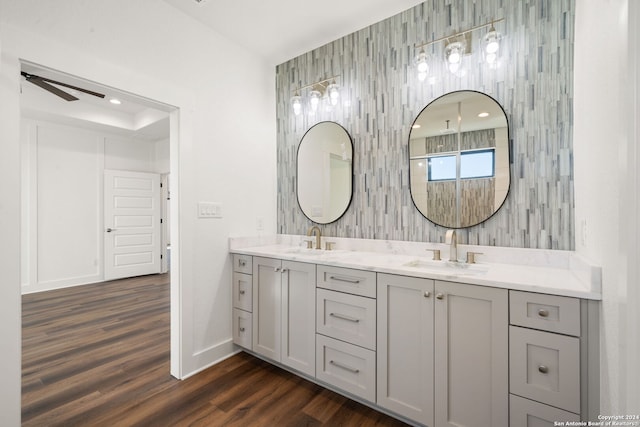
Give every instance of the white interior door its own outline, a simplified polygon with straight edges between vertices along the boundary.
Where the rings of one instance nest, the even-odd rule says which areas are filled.
[[[159,273],[161,269],[161,219],[160,196],[160,174],[112,170],[104,170],[104,182],[105,270],[105,280]]]

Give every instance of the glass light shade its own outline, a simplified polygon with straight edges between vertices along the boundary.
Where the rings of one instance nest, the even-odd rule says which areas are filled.
[[[291,99],[291,104],[293,111],[296,116],[301,114],[302,109],[302,97],[296,94]]]
[[[416,66],[418,73],[418,77],[420,81],[424,80],[428,74],[429,68],[427,61],[428,57],[423,47],[418,54],[415,59]]]
[[[483,52],[485,61],[489,64],[496,64],[498,57],[498,52],[500,48],[500,44],[501,36],[492,26],[490,30],[483,38],[482,45],[483,43]]]
[[[339,90],[339,86],[334,82],[333,82],[327,87],[327,91],[330,101],[331,105],[335,106],[338,102],[340,95]]]
[[[312,113],[313,112],[317,111],[321,98],[321,94],[320,92],[316,90],[312,90],[309,94],[309,102],[311,109]]]
[[[456,64],[461,62],[462,56],[462,45],[458,42],[448,44],[445,50],[446,59],[449,64]]]

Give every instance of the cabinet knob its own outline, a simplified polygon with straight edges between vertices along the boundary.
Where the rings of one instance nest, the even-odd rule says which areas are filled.
[[[444,294],[442,293],[438,293],[437,292],[436,297],[439,300],[443,300],[444,298]]]
[[[547,366],[543,365],[540,365],[538,368],[538,370],[540,373],[547,374],[549,370]]]
[[[244,295],[245,293],[245,291],[244,290],[240,290],[239,293],[240,295]]]
[[[286,268],[282,268],[281,271],[281,273],[283,273],[287,272],[287,269]]]
[[[238,261],[240,267],[244,267],[246,265],[246,261],[244,259],[240,259],[239,262]]]
[[[245,328],[243,327],[241,327],[239,328],[240,332],[244,332],[245,330]]]
[[[275,267],[274,270],[274,272],[279,272],[281,271],[281,267]]]
[[[424,297],[427,298],[429,298],[431,296],[431,292],[427,291],[424,292]]]
[[[541,317],[545,318],[549,316],[549,311],[545,309],[539,309],[538,311],[538,315]]]

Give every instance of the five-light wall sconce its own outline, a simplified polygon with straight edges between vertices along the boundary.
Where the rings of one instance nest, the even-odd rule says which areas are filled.
[[[295,89],[294,94],[290,100],[292,109],[295,115],[301,115],[305,103],[305,99],[301,95],[306,89],[310,89],[308,93],[306,101],[308,108],[308,113],[313,115],[322,107],[330,109],[338,104],[340,96],[340,88],[336,81],[341,76],[338,75]]]
[[[415,64],[418,74],[418,79],[423,82],[429,74],[429,56],[425,50],[425,48],[436,43],[444,41],[445,43],[443,52],[445,65],[451,73],[456,73],[461,69],[463,56],[471,53],[471,48],[472,40],[471,35],[473,31],[490,27],[481,40],[482,53],[484,62],[492,66],[496,65],[498,58],[502,36],[495,28],[494,24],[505,20],[504,18],[482,25],[476,26],[452,35],[414,46],[419,51],[415,58]]]

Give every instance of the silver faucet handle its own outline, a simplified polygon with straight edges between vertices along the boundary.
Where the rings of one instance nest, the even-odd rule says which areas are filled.
[[[328,251],[333,249],[333,246],[336,242],[325,241],[325,249]]]
[[[466,263],[468,264],[472,264],[476,263],[475,256],[478,255],[484,255],[482,254],[484,253],[468,251],[466,255]]]
[[[433,252],[433,256],[432,260],[437,260],[437,261],[441,260],[440,251],[439,249],[426,249],[426,251],[430,251]]]

